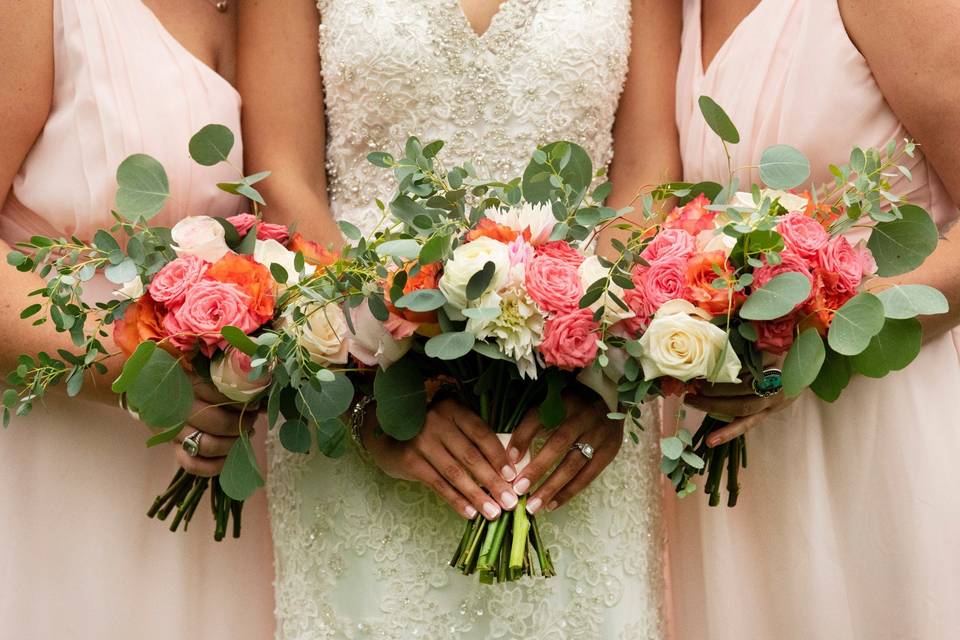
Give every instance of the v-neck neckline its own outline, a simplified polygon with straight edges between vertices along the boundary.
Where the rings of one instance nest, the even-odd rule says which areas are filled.
[[[754,8],[747,14],[742,19],[730,33],[714,54],[709,63],[705,64],[703,57],[703,0],[696,0],[697,4],[696,23],[698,31],[696,40],[697,44],[697,64],[701,77],[706,77],[712,69],[717,61],[724,54],[738,34],[742,31],[749,22],[758,14],[762,7],[766,4],[767,0],[760,0]]]
[[[455,4],[455,9],[467,30],[472,34],[477,41],[482,41],[492,32],[497,28],[502,19],[505,14],[513,9],[512,5],[517,4],[512,0],[503,0],[497,9],[492,15],[486,29],[479,33],[464,10],[461,0],[450,0]]]

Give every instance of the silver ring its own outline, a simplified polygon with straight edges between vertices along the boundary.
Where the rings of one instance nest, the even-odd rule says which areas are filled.
[[[752,383],[754,394],[761,398],[768,398],[779,394],[782,390],[782,370],[773,367],[764,369],[760,380],[754,379]]]
[[[191,457],[197,457],[200,453],[200,441],[203,435],[202,431],[197,430],[192,434],[184,439],[181,444],[183,450]]]
[[[593,458],[595,451],[594,447],[590,444],[581,442],[576,442],[572,447],[572,449],[578,449],[585,458],[589,460]]]

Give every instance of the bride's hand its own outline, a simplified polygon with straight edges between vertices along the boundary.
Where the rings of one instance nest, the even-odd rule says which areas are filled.
[[[241,427],[251,433],[258,414],[258,409],[243,406],[228,399],[207,383],[201,382],[193,386],[196,398],[187,424],[174,440],[175,456],[180,466],[189,473],[204,477],[211,477],[217,475],[222,471],[227,454],[239,436]],[[182,447],[183,439],[201,431],[198,456],[190,456]]]
[[[782,391],[773,396],[765,397],[758,396],[754,391],[751,380],[735,384],[717,384],[703,387],[698,394],[685,396],[684,404],[709,414],[734,418],[729,424],[712,432],[707,439],[707,447],[716,447],[733,440],[762,423],[768,416],[789,406],[796,399],[786,397]]]
[[[607,405],[595,396],[588,398],[579,393],[572,392],[565,395],[566,419],[548,437],[543,447],[520,474],[514,483],[514,490],[521,495],[537,485],[556,464],[563,459],[553,472],[527,500],[527,510],[533,515],[546,504],[548,510],[553,510],[563,505],[585,488],[605,469],[618,453],[623,441],[623,422],[607,419]],[[543,428],[536,409],[532,409],[514,432],[509,447],[513,459],[518,460],[529,448],[534,438]],[[577,445],[593,447],[592,457],[587,457]]]
[[[364,435],[365,445],[379,467],[394,478],[421,482],[431,488],[459,514],[471,519],[480,513],[490,520],[496,519],[503,509],[512,510],[519,500],[508,482],[516,477],[513,465],[508,460],[506,451],[492,430],[476,415],[453,400],[448,399],[435,403],[428,412],[426,421],[420,434],[410,441],[401,442],[385,435],[372,437],[369,420]],[[491,496],[497,496],[496,502]]]

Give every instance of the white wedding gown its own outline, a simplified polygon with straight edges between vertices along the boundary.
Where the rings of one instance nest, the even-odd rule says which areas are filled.
[[[425,487],[389,478],[353,445],[341,460],[287,453],[276,441],[271,441],[268,489],[276,556],[277,639],[288,640],[343,638],[457,640],[500,639],[659,640],[663,635],[658,429],[649,424],[638,446],[628,439],[617,458],[590,487],[563,509],[542,516],[542,530],[560,574],[556,578],[487,587],[447,566],[465,522]],[[506,0],[483,37],[473,31],[456,0],[320,0],[322,23],[320,39],[328,121],[328,168],[333,212],[367,230],[380,214],[372,204],[375,196],[388,202],[396,185],[390,173],[367,162],[371,150],[395,151],[410,134],[447,141],[441,156],[448,166],[471,158],[483,174],[507,178],[520,175],[536,145],[567,138],[584,146],[599,167],[607,164],[612,156],[611,127],[627,69],[631,20],[629,0]]]

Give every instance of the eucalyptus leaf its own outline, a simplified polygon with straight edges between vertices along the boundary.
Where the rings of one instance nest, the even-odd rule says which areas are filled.
[[[402,309],[407,309],[416,312],[426,312],[435,310],[443,307],[446,303],[446,299],[441,291],[437,289],[419,289],[403,296],[394,302],[395,306]]]
[[[142,154],[137,154],[129,157],[120,164],[116,176],[118,187],[116,195],[116,210],[123,218],[132,221],[151,219],[162,210],[169,195],[169,180],[163,167],[155,158]]]
[[[667,459],[675,460],[680,459],[685,448],[684,443],[677,437],[673,436],[673,437],[662,438],[660,441],[660,445],[661,451]]]
[[[887,318],[880,332],[872,338],[868,347],[862,352],[850,358],[853,369],[865,376],[873,378],[881,378],[893,371],[901,370],[910,364],[920,352],[923,332],[919,321],[914,318],[902,319],[891,319]]]
[[[339,458],[345,453],[348,441],[348,430],[341,419],[337,418],[333,418],[318,423],[316,429],[318,448],[326,457],[333,458]]]
[[[826,353],[823,341],[817,330],[813,328],[809,328],[800,333],[786,356],[783,369],[783,392],[789,397],[795,397],[815,381],[825,360]]]
[[[900,207],[901,219],[875,224],[867,244],[878,266],[878,275],[883,277],[899,275],[913,270],[920,266],[929,255],[935,250],[939,240],[937,228],[927,212],[921,208],[914,205],[904,205]]]
[[[221,334],[228,343],[240,351],[249,356],[255,356],[258,346],[255,342],[240,329],[234,326],[226,326],[221,329]]]
[[[921,315],[937,315],[949,312],[949,304],[945,296],[935,288],[924,285],[895,285],[876,294],[883,304],[886,317],[894,319],[904,319],[911,318]]]
[[[342,373],[336,373],[332,381],[303,384],[297,392],[296,403],[298,410],[314,424],[343,415],[349,408],[354,396],[354,387],[350,380]]]
[[[421,250],[421,246],[416,240],[410,239],[398,239],[384,242],[376,247],[378,255],[396,258],[410,260],[417,258]]]
[[[484,265],[481,270],[471,276],[467,284],[465,291],[467,300],[469,301],[479,299],[489,286],[496,272],[496,267],[495,263],[491,261],[487,261]]]
[[[132,354],[125,362],[120,375],[112,384],[111,389],[114,393],[125,393],[130,387],[139,374],[150,359],[157,346],[156,342],[150,341],[146,341],[139,344]]]
[[[810,164],[808,159],[797,149],[788,145],[779,144],[767,148],[762,154],[759,166],[760,178],[768,187],[775,189],[792,189],[799,186],[808,180],[810,176]]]
[[[429,339],[426,343],[424,348],[426,353],[430,357],[442,360],[454,360],[462,357],[469,353],[473,348],[476,342],[475,334],[464,331],[460,332],[443,333]]]
[[[180,362],[162,349],[153,349],[150,353],[149,357],[127,389],[128,406],[138,413],[141,420],[149,426],[160,428],[169,428],[186,422],[192,408],[194,400],[193,386],[189,378],[182,368]]]
[[[289,420],[280,427],[279,438],[281,443],[285,449],[291,452],[305,454],[309,453],[312,440],[310,431],[306,424],[299,420]]]
[[[860,353],[868,347],[872,338],[884,327],[884,308],[882,302],[875,296],[869,293],[861,293],[850,300],[835,312],[828,334],[828,343],[833,350],[842,355],[852,356]]]
[[[793,272],[788,272],[777,275],[762,287],[756,290],[747,298],[740,311],[740,316],[745,319],[752,320],[775,320],[788,314],[798,305],[806,301],[810,294],[811,286],[809,278],[801,273]]]
[[[204,127],[189,140],[189,152],[194,161],[203,166],[213,166],[227,160],[235,142],[235,136],[229,128],[223,125],[213,124]]]
[[[123,284],[137,277],[137,267],[133,260],[127,258],[118,264],[108,266],[104,271],[105,277],[111,282],[115,284]]]
[[[378,370],[374,382],[374,394],[377,404],[376,412],[379,424],[385,433],[400,441],[408,441],[420,433],[426,418],[427,398],[423,376],[409,354],[386,370]]]
[[[740,135],[737,129],[725,111],[711,98],[705,95],[700,97],[698,102],[700,110],[708,126],[724,141],[728,143],[735,144],[740,143]]]
[[[238,501],[244,501],[250,498],[260,487],[264,486],[264,480],[257,466],[249,441],[246,437],[241,437],[234,443],[229,452],[220,475],[220,484],[227,496]]]
[[[849,357],[841,355],[828,348],[826,354],[824,362],[816,379],[810,386],[811,390],[821,399],[827,402],[835,402],[849,383],[852,373],[852,369]]]

